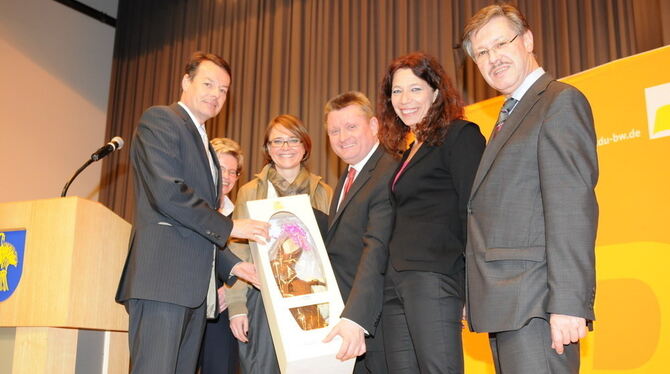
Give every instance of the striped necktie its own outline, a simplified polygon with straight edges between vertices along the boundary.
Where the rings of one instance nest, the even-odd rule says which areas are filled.
[[[515,99],[511,97],[504,102],[495,125],[490,141],[495,138],[495,137],[501,130],[505,122],[510,115],[518,100]]]

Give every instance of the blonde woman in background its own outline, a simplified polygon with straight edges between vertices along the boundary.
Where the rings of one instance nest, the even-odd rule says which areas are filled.
[[[239,366],[239,358],[237,342],[230,329],[225,292],[230,288],[223,284],[223,280],[217,279],[219,310],[220,314],[216,319],[207,321],[201,349],[199,362],[200,374],[236,374]],[[219,192],[220,200],[219,212],[228,217],[233,213],[234,205],[228,195],[237,182],[242,169],[243,157],[239,144],[232,139],[224,138],[215,138],[210,141],[216,153],[220,166],[220,188]]]

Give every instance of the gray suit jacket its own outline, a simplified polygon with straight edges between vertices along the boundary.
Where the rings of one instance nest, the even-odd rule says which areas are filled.
[[[374,336],[382,306],[384,277],[388,259],[388,241],[392,230],[393,214],[390,202],[388,185],[398,162],[379,145],[356,178],[350,190],[341,203],[338,211],[337,205],[346,177],[346,173],[341,177],[335,192],[330,207],[328,232],[325,238],[325,243],[329,256],[345,305],[342,316],[357,323]]]
[[[532,317],[548,318],[548,314],[565,314],[594,320],[595,274],[595,260],[594,249],[598,215],[598,206],[594,191],[598,176],[595,134],[590,106],[583,94],[573,87],[556,81],[545,73],[529,89],[508,118],[499,134],[488,145],[482,157],[472,188],[468,211],[468,240],[466,252],[468,317],[471,330],[479,332],[494,332],[521,329]]]
[[[232,228],[232,221],[216,211],[218,204],[217,187],[212,179],[209,163],[201,137],[187,113],[177,103],[169,107],[165,106],[151,107],[143,113],[131,145],[131,159],[134,170],[136,203],[135,216],[128,255],[121,278],[116,297],[118,303],[132,298],[145,299],[176,304],[192,308],[201,305],[205,299],[209,283],[215,246],[224,247]],[[216,250],[217,269],[225,279],[239,259],[227,250]],[[214,150],[210,147],[215,166],[220,167]]]

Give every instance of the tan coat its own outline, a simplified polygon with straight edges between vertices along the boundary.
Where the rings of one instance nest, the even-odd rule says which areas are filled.
[[[268,171],[271,165],[267,164],[253,179],[241,187],[238,192],[233,215],[233,219],[240,219],[249,218],[246,201],[266,199],[268,190]],[[321,177],[310,173],[309,194],[312,207],[328,214],[333,192],[331,187],[326,184]],[[246,297],[249,286],[249,284],[238,280],[226,293],[226,300],[229,306],[229,317],[241,314],[247,314]],[[229,248],[243,261],[254,262],[251,257],[250,248],[247,242],[236,241],[229,244]]]

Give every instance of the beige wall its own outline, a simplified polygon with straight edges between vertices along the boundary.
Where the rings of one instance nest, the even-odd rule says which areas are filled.
[[[59,196],[63,185],[96,149],[108,141],[105,137],[106,116],[115,29],[50,0],[0,0],[0,202],[46,198]],[[78,177],[69,190],[69,194],[97,200],[101,170],[100,162],[92,165]]]

